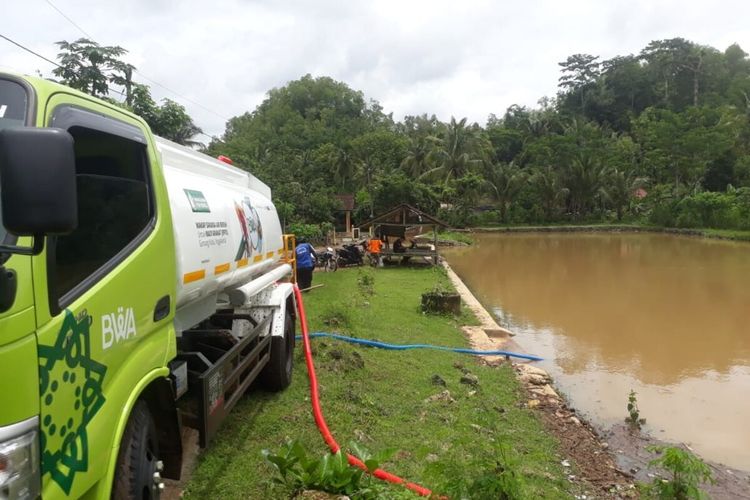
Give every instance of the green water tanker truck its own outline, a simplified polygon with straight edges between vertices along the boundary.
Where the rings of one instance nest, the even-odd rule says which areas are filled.
[[[269,390],[282,390],[291,382],[296,304],[291,283],[293,239],[284,237],[268,186],[243,170],[153,135],[144,120],[116,106],[47,80],[0,73],[0,384],[0,499],[57,498],[159,498],[164,478],[179,478],[182,460],[181,426],[197,428],[200,446],[206,446],[227,413],[255,380]]]

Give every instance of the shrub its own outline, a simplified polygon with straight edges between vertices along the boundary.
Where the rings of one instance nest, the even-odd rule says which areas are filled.
[[[369,269],[359,269],[357,279],[357,285],[359,292],[363,299],[366,299],[370,297],[374,294],[375,277],[373,272]]]
[[[628,398],[628,402],[627,407],[628,415],[625,419],[625,422],[629,424],[632,430],[640,430],[642,425],[646,422],[646,418],[641,418],[639,410],[635,391],[631,389]]]
[[[310,242],[316,244],[324,244],[326,240],[326,235],[333,229],[333,225],[329,223],[316,224],[292,223],[287,226],[287,232],[295,235],[298,240],[303,237],[307,239]]]
[[[671,474],[670,479],[655,478],[652,483],[645,488],[646,494],[651,497],[662,499],[669,499],[682,500],[707,498],[706,494],[698,487],[702,483],[714,483],[711,471],[707,464],[687,450],[675,447],[651,446],[646,449],[661,454],[659,458],[652,460],[648,465],[663,468]]]
[[[694,228],[743,229],[750,229],[750,188],[735,189],[731,187],[725,193],[717,192],[702,192],[676,199],[666,194],[663,189],[649,196],[650,200],[646,204],[648,208],[648,221],[653,224],[669,227]]]
[[[368,500],[382,498],[385,485],[375,482],[371,476],[360,469],[349,465],[345,454],[340,450],[335,454],[326,453],[321,457],[310,456],[298,440],[288,442],[276,453],[266,450],[262,451],[264,458],[274,466],[279,477],[274,477],[274,482],[285,485],[294,492],[305,490],[314,490],[346,495],[353,499]],[[352,442],[352,448],[370,472],[376,470],[381,462],[393,454],[391,449],[376,455],[372,455]]]
[[[497,456],[494,464],[490,470],[480,471],[478,475],[472,478],[470,473],[466,471],[456,472],[453,478],[442,489],[450,498],[461,499],[478,499],[515,500],[525,498],[524,490],[525,486],[522,475],[518,470],[519,461],[511,453],[510,448],[499,443],[496,447]]]

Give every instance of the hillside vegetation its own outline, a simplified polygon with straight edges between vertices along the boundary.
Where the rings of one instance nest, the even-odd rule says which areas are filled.
[[[674,227],[750,228],[750,148],[749,144],[750,60],[736,43],[722,51],[679,38],[651,42],[640,53],[604,60],[588,54],[573,54],[560,64],[559,93],[554,97],[543,97],[535,109],[515,105],[496,115],[492,109],[484,126],[456,117],[445,123],[430,115],[408,116],[398,122],[377,103],[333,78],[307,76],[270,91],[264,102],[253,111],[229,120],[224,136],[207,147],[211,154],[226,154],[270,184],[285,223],[332,223],[338,193],[355,193],[357,202],[356,223],[399,202],[408,202],[430,212],[437,212],[453,225],[590,222],[627,220]]]

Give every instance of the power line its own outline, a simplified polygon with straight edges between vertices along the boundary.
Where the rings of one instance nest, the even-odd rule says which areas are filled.
[[[136,69],[134,72],[146,80],[159,87],[175,95],[184,100],[193,104],[218,117],[228,122],[228,118],[197,102],[189,98],[184,96],[173,90],[148,77]]]
[[[218,117],[225,121],[229,120],[228,118],[203,105],[202,104],[187,97],[150,78],[135,68],[134,72],[144,79],[161,88],[169,92],[185,101],[189,102]],[[80,26],[49,0],[44,1],[49,5],[71,24],[91,40],[94,41],[94,37],[87,32]]]
[[[57,67],[61,69],[65,69],[59,63],[55,62],[12,39],[0,33],[0,37],[27,52]],[[125,94],[122,92],[107,86],[108,91],[113,92],[125,97]]]
[[[49,63],[54,65],[62,69],[62,66],[55,62],[47,58],[28,48],[13,40],[2,34],[0,34],[0,37],[22,49],[36,56],[37,57],[42,59]]]
[[[47,4],[48,4],[55,10],[63,17],[80,31],[89,38],[93,40],[93,37],[89,34],[69,17],[49,0],[45,0]]]

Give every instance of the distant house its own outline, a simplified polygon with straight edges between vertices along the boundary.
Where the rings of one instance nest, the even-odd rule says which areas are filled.
[[[340,194],[335,196],[341,203],[341,208],[335,212],[335,231],[338,233],[345,233],[351,237],[352,231],[352,214],[355,204],[354,194]]]

